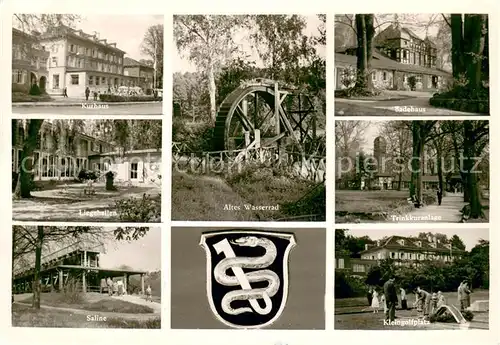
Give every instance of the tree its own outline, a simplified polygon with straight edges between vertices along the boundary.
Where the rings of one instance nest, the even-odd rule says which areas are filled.
[[[163,70],[164,48],[163,44],[164,40],[164,29],[163,24],[156,24],[148,28],[144,36],[143,40],[141,44],[141,49],[142,53],[146,55],[152,59],[152,67],[155,68],[156,78],[154,88],[162,88],[163,82]]]
[[[40,309],[41,286],[40,282],[41,264],[42,252],[46,250],[49,243],[67,243],[82,240],[93,240],[102,243],[106,239],[113,238],[118,241],[127,240],[125,241],[136,240],[145,236],[150,229],[146,227],[119,227],[112,231],[112,233],[106,232],[100,227],[73,226],[69,227],[41,226],[13,226],[13,233],[16,240],[13,244],[13,248],[12,257],[13,263],[28,254],[34,254],[34,259],[35,263],[33,281],[33,298],[32,307],[36,309]]]
[[[214,15],[176,15],[174,18],[174,35],[177,48],[181,54],[185,54],[207,77],[210,97],[210,112],[212,121],[215,123],[216,113],[216,87],[215,78],[216,74],[222,66],[224,62],[231,58],[238,49],[233,37],[235,31],[241,27],[244,16]]]
[[[466,249],[465,245],[462,240],[459,236],[455,234],[455,235],[452,236],[450,240],[450,244],[452,245],[452,248],[456,248],[458,249],[465,250]]]
[[[341,178],[341,179],[346,178],[343,183],[347,183],[353,176],[354,163],[358,155],[358,151],[360,150],[360,146],[364,143],[364,134],[370,123],[366,121],[335,121],[335,142],[337,174],[336,179]]]
[[[31,33],[31,31],[44,31],[49,28],[56,27],[62,25],[70,27],[74,27],[74,24],[81,20],[81,15],[69,14],[52,14],[48,13],[42,14],[35,14],[15,13],[13,16],[13,26],[18,28],[22,31],[27,33]]]
[[[432,129],[437,122],[433,120],[429,120],[425,121],[411,121],[412,141],[412,155],[411,168],[412,170],[410,186],[410,197],[420,205],[422,202],[423,193],[422,172],[422,155],[424,151],[424,146]]]
[[[355,18],[357,42],[357,78],[355,87],[361,90],[368,90],[372,88],[371,71],[371,63],[373,52],[373,40],[375,32],[373,22],[374,18],[374,14],[356,14]]]

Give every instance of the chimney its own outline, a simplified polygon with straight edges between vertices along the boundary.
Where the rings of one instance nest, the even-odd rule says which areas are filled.
[[[367,244],[365,244],[365,251],[369,249],[369,245]]]
[[[377,240],[376,243],[377,247],[380,247],[380,240]]]

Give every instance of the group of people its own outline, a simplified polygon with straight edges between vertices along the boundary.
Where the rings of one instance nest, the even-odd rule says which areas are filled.
[[[383,307],[386,321],[393,321],[395,318],[395,310],[401,300],[401,310],[408,310],[408,305],[406,291],[403,287],[399,287],[399,300],[397,289],[395,283],[395,277],[392,277],[385,282],[382,289],[374,287],[368,287],[367,295],[368,303],[374,313],[378,313],[381,306]],[[431,293],[418,286],[415,291],[415,298],[414,306],[424,320],[437,311],[442,305],[446,305],[446,298],[440,290],[436,293]],[[462,281],[458,289],[458,301],[461,311],[466,310],[470,305],[470,297],[471,291],[467,281]]]
[[[115,295],[118,296],[126,295],[128,293],[127,292],[124,285],[122,280],[114,281],[109,277],[106,280],[108,295],[111,296]]]

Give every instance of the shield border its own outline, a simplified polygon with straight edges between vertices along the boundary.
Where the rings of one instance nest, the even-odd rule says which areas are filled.
[[[289,282],[289,258],[291,250],[297,245],[295,234],[291,232],[271,231],[266,230],[244,229],[231,229],[229,230],[209,231],[201,233],[201,236],[199,245],[204,249],[206,257],[206,288],[207,298],[212,312],[218,320],[227,326],[238,329],[258,329],[263,328],[272,324],[280,317],[287,303]],[[224,319],[217,311],[215,307],[212,295],[212,276],[213,272],[212,263],[211,252],[206,243],[206,238],[213,235],[233,234],[237,232],[248,234],[265,235],[286,238],[290,241],[284,253],[283,258],[287,258],[283,264],[283,278],[286,282],[283,286],[283,297],[282,302],[275,316],[267,322],[263,324],[251,326],[243,326],[234,324]]]

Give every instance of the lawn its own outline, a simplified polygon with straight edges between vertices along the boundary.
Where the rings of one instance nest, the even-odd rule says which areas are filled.
[[[402,329],[406,330],[413,329],[441,329],[449,325],[438,324],[412,326],[389,326],[383,325],[384,314],[382,308],[378,314],[374,314],[368,307],[368,302],[366,297],[357,297],[358,298],[335,299],[335,329],[367,329],[371,330],[382,329]],[[471,323],[470,328],[479,329],[488,329],[489,316],[489,312],[474,312],[474,318]],[[396,316],[402,319],[414,319],[418,318],[418,312],[414,309],[405,311],[397,309]],[[489,300],[489,290],[477,290],[472,293],[471,298],[471,303],[477,300]],[[458,306],[456,292],[444,292],[447,304]],[[408,299],[408,307],[412,307],[415,297],[411,292],[407,297]],[[453,327],[453,325],[448,326]]]
[[[70,183],[66,184],[48,185],[44,189],[31,192],[32,198],[28,199],[13,200],[13,219],[24,221],[41,221],[45,220],[56,221],[94,221],[109,222],[120,221],[118,212],[115,205],[116,201],[126,199],[130,197],[139,198],[145,193],[158,201],[158,208],[160,207],[161,199],[159,195],[160,191],[160,187],[155,185],[133,186],[118,186],[116,191],[106,191],[103,183],[99,183],[94,185],[95,194],[89,195],[84,193],[85,184],[81,183]]]
[[[260,168],[247,171],[226,179],[220,176],[196,175],[172,171],[172,220],[197,221],[241,221],[276,220],[289,217],[284,212],[283,204],[296,202],[311,190],[315,184],[308,181],[290,178],[274,174],[271,168]],[[244,205],[263,206],[278,206],[279,210],[246,210]],[[232,206],[241,208],[238,210],[228,208]]]
[[[40,95],[36,96],[35,95],[31,95],[21,92],[13,92],[12,95],[12,101],[13,103],[24,102],[47,102],[52,101],[52,99],[49,95],[45,94]]]
[[[335,191],[335,211],[341,213],[360,213],[387,212],[403,204],[407,204],[408,191],[387,190],[381,191],[338,190]]]
[[[64,294],[58,293],[41,293],[41,305],[64,308],[69,308],[100,312],[130,313],[131,314],[144,314],[153,313],[154,310],[146,306],[137,304],[100,294],[86,294],[86,296],[78,295],[76,297],[70,298]],[[18,302],[30,304],[32,303],[32,297],[28,297]]]
[[[12,304],[12,325],[15,327],[41,327],[74,328],[136,328],[161,329],[161,318],[159,317],[142,320],[132,320],[115,317],[107,318],[106,322],[92,321],[87,321],[87,315],[52,309],[46,309],[36,310],[24,305]]]

